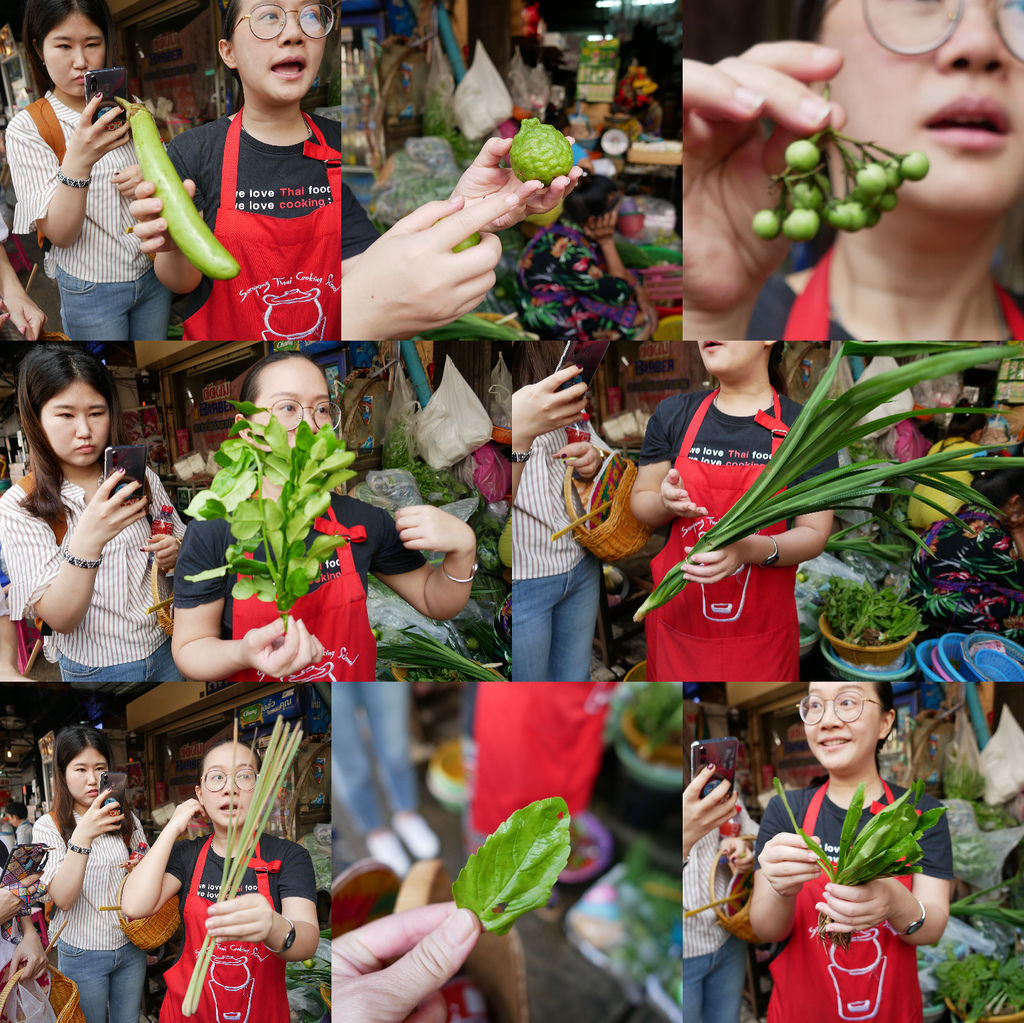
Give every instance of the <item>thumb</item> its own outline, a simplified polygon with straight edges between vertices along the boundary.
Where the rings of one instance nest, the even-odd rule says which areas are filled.
[[[246,636],[258,650],[272,642],[284,633],[284,624],[280,616],[275,616],[274,620],[265,626],[249,630]]]
[[[463,197],[457,196],[447,200],[429,202],[418,208],[394,224],[387,234],[407,235],[430,228],[438,220],[447,217],[461,209],[465,201]]]
[[[670,485],[677,486],[682,483],[681,474],[674,467],[669,470],[667,477],[667,479]]]
[[[430,994],[440,988],[457,973],[468,956],[481,932],[480,922],[472,912],[466,909],[459,909],[438,928],[426,936],[404,956],[382,972],[381,977],[387,976],[387,987],[394,995],[400,1012],[409,1014]]]

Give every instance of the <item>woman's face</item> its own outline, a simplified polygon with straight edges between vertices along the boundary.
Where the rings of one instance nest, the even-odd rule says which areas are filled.
[[[767,357],[775,341],[709,341],[698,341],[702,360],[708,372],[721,380],[748,378],[751,374],[761,371],[762,366],[767,372]]]
[[[812,754],[828,771],[846,774],[862,770],[873,764],[877,741],[887,735],[895,715],[892,711],[883,714],[874,685],[868,682],[843,682],[812,683],[809,687],[807,697],[809,701],[824,703],[824,714],[816,724],[804,724],[805,734]],[[850,716],[859,700],[862,704],[860,715],[853,721],[844,720],[840,715]]]
[[[1024,64],[1007,49],[995,27],[993,0],[964,0],[963,15],[952,36],[936,49],[925,54],[903,55],[889,51],[873,38],[864,19],[862,0],[835,0],[826,12],[818,42],[842,51],[844,64],[832,82],[832,97],[842,104],[849,118],[842,133],[858,139],[873,141],[894,152],[923,151],[932,164],[926,179],[900,188],[899,203],[942,216],[999,217],[1024,193]]]
[[[84,71],[104,68],[106,52],[102,30],[84,15],[76,12],[63,20],[48,33],[42,43],[42,60],[56,87],[71,96],[85,98]]]
[[[94,465],[101,456],[108,441],[110,430],[110,414],[105,398],[84,381],[76,381],[44,403],[40,412],[40,421],[44,432],[57,458],[64,464],[84,468]]]
[[[260,21],[280,12],[268,12],[266,0],[249,0],[241,6],[231,40],[219,40],[219,51],[227,66],[238,70],[247,101],[257,97],[272,105],[289,105],[298,102],[310,89],[319,69],[326,43],[326,37],[317,39],[306,36],[299,24],[299,14],[312,0],[279,0],[278,6],[287,11],[285,27],[275,39],[259,39],[249,27],[255,17],[258,31]]]
[[[86,747],[70,761],[65,771],[65,780],[73,800],[77,805],[89,807],[99,794],[99,783],[101,774],[109,769],[107,761],[100,751],[91,747]]]
[[[263,370],[260,375],[254,404],[269,409],[277,407],[290,412],[296,412],[302,406],[302,415],[315,433],[320,427],[314,422],[313,409],[330,401],[324,376],[319,368],[304,358],[292,358],[276,363]],[[259,413],[252,417],[254,422],[267,423],[270,417],[269,413]],[[288,433],[289,444],[294,447],[297,424]]]
[[[249,747],[229,742],[214,748],[203,761],[203,775],[196,789],[196,797],[216,829],[227,831],[230,816],[234,813],[236,825],[244,820],[254,794],[254,786],[244,787],[238,783],[239,776],[244,782],[246,773],[256,776],[258,770],[254,756]],[[234,777],[231,769],[234,757]]]

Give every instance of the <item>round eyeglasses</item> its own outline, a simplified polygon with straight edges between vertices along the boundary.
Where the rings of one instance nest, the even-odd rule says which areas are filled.
[[[275,3],[265,3],[256,7],[247,15],[240,17],[239,21],[248,19],[251,31],[257,38],[268,40],[278,37],[286,26],[288,12]],[[296,14],[300,28],[308,37],[317,39],[326,37],[330,32],[334,23],[334,16],[332,8],[325,4],[305,4]]]
[[[827,700],[815,695],[805,696],[798,705],[798,709],[801,719],[805,724],[814,725],[820,722],[824,715],[826,703],[832,703],[837,717],[843,722],[850,723],[857,720],[862,714],[864,704],[870,702],[881,706],[879,701],[865,698],[855,691],[839,693],[833,700]]]
[[[235,770],[234,779],[235,786],[240,790],[252,790],[255,786],[257,778],[257,772],[248,766]],[[214,769],[206,773],[202,779],[205,786],[210,792],[219,792],[224,788],[228,778],[227,773],[222,770]]]
[[[290,399],[282,399],[274,404],[270,410],[281,425],[288,431],[296,429],[303,418],[303,411],[310,411],[314,426],[319,429],[326,425],[336,430],[341,421],[342,411],[338,405],[332,402],[320,402],[311,407],[303,406],[298,402]]]
[[[923,54],[937,49],[953,35],[962,18],[965,0],[863,0],[863,11],[866,24],[873,37],[884,47],[893,52],[905,55]],[[1024,4],[1019,0],[997,0],[994,20],[996,28],[1006,47],[1018,59],[1024,61]]]

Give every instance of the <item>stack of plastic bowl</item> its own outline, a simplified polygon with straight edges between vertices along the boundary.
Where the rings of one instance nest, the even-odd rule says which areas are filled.
[[[966,679],[970,681],[1024,681],[1024,647],[997,634],[980,632],[968,635],[962,643],[963,659],[962,668]]]
[[[915,646],[912,642],[894,662],[883,666],[855,665],[841,658],[826,638],[822,637],[820,641],[820,649],[829,667],[830,672],[836,680],[855,681],[886,681],[895,682],[909,679],[917,673],[917,663],[915,659]]]

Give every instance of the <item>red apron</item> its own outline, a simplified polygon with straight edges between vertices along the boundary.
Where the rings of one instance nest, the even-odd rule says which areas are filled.
[[[329,518],[317,518],[313,527],[320,533],[345,537],[350,541],[337,549],[339,573],[297,601],[290,613],[292,619],[301,619],[309,632],[321,642],[325,651],[323,659],[281,681],[296,682],[320,679],[327,681],[374,681],[376,668],[376,641],[369,624],[365,592],[351,553],[350,543],[366,541],[366,532],[363,526],[345,527],[337,521],[332,507],[328,509]],[[253,596],[233,603],[232,638],[239,641],[250,630],[267,625],[279,616],[276,605]],[[226,681],[277,681],[254,669],[244,669]]]
[[[286,964],[261,943],[234,941],[217,944],[203,987],[196,1014],[189,1018],[194,1023],[288,1023],[289,1017],[285,978]],[[204,844],[198,857],[183,908],[185,934],[182,952],[178,960],[164,975],[167,987],[159,1015],[159,1023],[188,1023],[180,1008],[205,936],[208,907],[214,903],[199,896],[198,889],[212,840],[212,836]],[[275,865],[262,862],[258,843],[251,864],[256,870],[258,892],[271,903],[267,870]]]
[[[803,292],[797,296],[790,310],[783,338],[788,341],[797,340],[828,340],[830,336],[830,320],[829,275],[832,256],[834,249],[830,248],[815,267]],[[1014,340],[1024,339],[1024,316],[1011,296],[997,283],[993,281],[1003,317]]]
[[[797,897],[793,929],[783,950],[770,965],[774,986],[768,1009],[767,1023],[793,1023],[798,1020],[869,1020],[875,1023],[921,1023],[923,1014],[915,947],[904,942],[887,922],[852,934],[847,952],[830,943],[824,946],[816,936],[818,913],[815,904],[824,900],[824,889],[829,880],[823,869],[816,880],[804,883]],[[812,837],[827,785],[818,788],[805,814],[802,827]],[[897,878],[910,891],[913,874]],[[888,803],[894,802],[890,787],[882,781]],[[883,806],[872,803],[870,812],[877,813]]]
[[[675,598],[646,617],[647,679],[654,680],[695,681],[799,681],[799,631],[794,592],[797,566],[763,568],[745,564],[735,575],[710,585],[689,583]],[[719,391],[707,395],[686,431],[675,466],[692,501],[708,510],[708,515],[698,519],[676,518],[671,522],[667,544],[651,563],[655,585],[685,556],[685,547],[691,547],[730,509],[764,470],[764,465],[741,466],[715,465],[689,459],[689,454],[707,412]],[[789,428],[782,422],[779,396],[773,390],[774,414],[757,411],[755,422],[772,432],[772,455],[777,450]],[[762,536],[786,532],[785,521],[761,531]]]
[[[477,749],[477,761],[470,816],[471,829],[486,836],[513,812],[537,799],[562,795],[571,814],[587,809],[602,757],[602,732],[609,694],[615,683],[587,682],[480,682],[477,688],[473,730]]]
[[[240,274],[230,281],[212,280],[212,290],[204,305],[184,322],[184,340],[242,340],[303,341],[339,339],[341,310],[340,265],[341,153],[328,146],[322,132],[306,114],[302,114],[315,137],[304,144],[303,156],[326,163],[332,202],[300,217],[284,218],[239,211],[235,206],[242,113],[241,109],[229,125],[223,159],[220,199],[214,233],[240,264]]]

